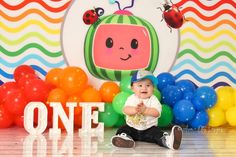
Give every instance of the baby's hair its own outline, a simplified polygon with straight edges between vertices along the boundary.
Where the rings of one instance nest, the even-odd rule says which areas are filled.
[[[133,86],[133,82],[131,82],[131,88]]]
[[[150,80],[150,81],[154,87],[154,85],[153,82],[151,80],[147,78],[146,78],[142,79],[136,82],[138,82],[142,80],[146,79]],[[132,87],[134,82],[131,82],[131,87]]]

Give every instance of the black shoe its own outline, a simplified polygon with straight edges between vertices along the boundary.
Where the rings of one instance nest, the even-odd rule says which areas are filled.
[[[172,127],[172,132],[171,130],[170,136],[166,131],[163,135],[162,142],[164,146],[173,150],[175,150],[179,149],[181,143],[182,137],[182,128],[179,126],[176,125]]]
[[[133,139],[125,134],[126,133],[122,133],[117,135],[116,135],[112,137],[111,141],[113,146],[118,147],[129,148],[133,148],[135,145],[135,143]]]

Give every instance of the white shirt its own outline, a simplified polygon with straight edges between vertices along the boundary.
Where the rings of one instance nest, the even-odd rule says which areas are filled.
[[[148,107],[155,108],[159,113],[160,114],[159,117],[145,116],[141,114],[131,115],[133,116],[126,115],[126,124],[138,130],[145,130],[153,126],[157,126],[158,121],[157,121],[161,114],[162,108],[162,107],[159,101],[156,97],[157,96],[152,95],[150,98],[146,99],[142,99],[138,98],[135,94],[131,94],[133,95],[129,96],[124,106],[132,106],[134,107],[138,105],[139,103],[143,102],[146,107]]]

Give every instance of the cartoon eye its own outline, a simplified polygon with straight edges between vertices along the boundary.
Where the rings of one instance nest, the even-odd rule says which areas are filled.
[[[96,8],[95,11],[98,16],[102,16],[104,13],[104,9],[99,7],[100,8]]]
[[[108,48],[112,48],[113,46],[113,42],[112,37],[111,39],[110,37],[106,39],[106,47]]]
[[[131,48],[133,49],[137,49],[138,47],[138,41],[136,39],[132,39],[131,44]]]

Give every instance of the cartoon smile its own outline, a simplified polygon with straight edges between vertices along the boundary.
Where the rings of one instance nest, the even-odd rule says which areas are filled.
[[[124,58],[120,57],[121,60],[126,61],[132,57],[129,53],[127,58]]]

